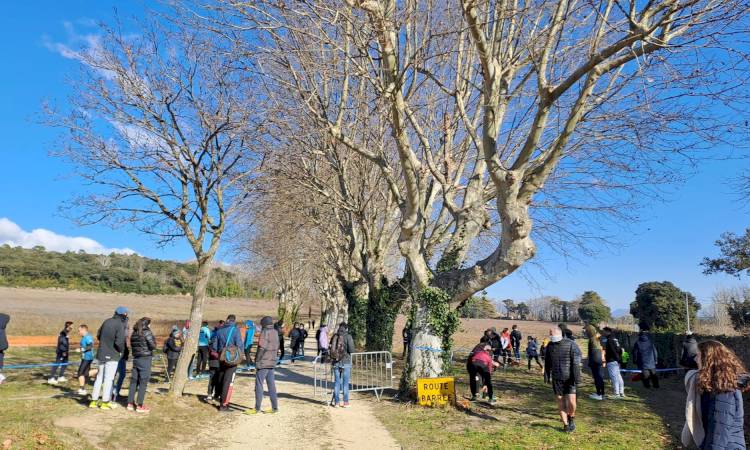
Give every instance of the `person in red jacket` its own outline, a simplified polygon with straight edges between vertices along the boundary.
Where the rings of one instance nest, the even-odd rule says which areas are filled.
[[[477,380],[480,376],[483,384],[483,392],[487,394],[490,403],[495,403],[491,378],[492,372],[495,367],[499,366],[499,363],[493,360],[492,351],[492,347],[484,336],[480,342],[472,351],[467,361],[467,369],[470,379],[471,401],[477,401]]]

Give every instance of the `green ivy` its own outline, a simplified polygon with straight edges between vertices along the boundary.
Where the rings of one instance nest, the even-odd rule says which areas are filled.
[[[370,292],[370,298],[367,307],[367,313],[366,322],[367,326],[366,337],[366,350],[371,351],[390,351],[392,347],[395,320],[401,306],[402,301],[400,296],[384,282],[381,288]]]
[[[428,287],[420,292],[418,298],[419,303],[427,307],[429,324],[436,335],[441,337],[442,343],[442,356],[444,368],[447,368],[451,366],[450,356],[453,344],[453,335],[458,329],[460,323],[458,314],[450,305],[451,297],[447,292],[441,289],[432,287]]]
[[[365,340],[366,334],[367,323],[366,319],[368,306],[368,299],[365,297],[357,296],[352,288],[345,288],[344,291],[347,302],[348,310],[348,321],[349,331],[352,336],[357,347],[362,347]]]

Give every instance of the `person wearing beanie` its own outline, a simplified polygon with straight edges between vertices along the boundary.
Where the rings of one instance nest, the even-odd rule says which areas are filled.
[[[103,323],[96,334],[99,342],[99,347],[96,357],[99,367],[92,393],[92,400],[88,407],[108,410],[112,409],[111,398],[115,376],[119,362],[123,355],[126,343],[128,308],[120,306],[116,309],[114,315]]]
[[[263,412],[270,413],[278,413],[278,402],[275,381],[275,369],[277,362],[280,345],[278,332],[275,328],[272,317],[267,316],[262,318],[261,323],[261,329],[258,341],[258,348],[256,356],[255,408],[252,408],[245,411],[246,414],[255,414],[260,413],[264,394],[264,382],[267,386],[271,402],[272,408]]]

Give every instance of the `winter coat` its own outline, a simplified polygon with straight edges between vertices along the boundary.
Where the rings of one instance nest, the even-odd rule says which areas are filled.
[[[224,349],[231,346],[235,346],[239,349],[243,349],[243,341],[240,330],[236,325],[234,321],[227,321],[223,326],[215,330],[215,337],[211,342],[211,349],[217,352],[220,352]],[[234,329],[231,333],[231,338],[230,336],[230,330]]]
[[[199,337],[198,346],[201,347],[205,347],[209,346],[212,334],[211,331],[208,326],[202,326],[199,331]]]
[[[256,369],[272,369],[277,365],[278,359],[278,352],[280,347],[279,334],[272,324],[268,325],[264,325],[260,333],[258,343],[258,348],[256,356]]]
[[[97,354],[97,360],[101,362],[116,361],[120,361],[126,346],[126,334],[127,318],[123,315],[115,314],[113,317],[106,320],[99,329],[97,333],[97,338],[99,341],[99,348]]]
[[[746,449],[746,444],[744,436],[744,411],[742,394],[738,389],[732,392],[718,393],[702,393],[701,400],[702,425],[705,432],[705,438],[700,446],[701,450],[733,450]]]
[[[156,344],[154,336],[150,328],[145,328],[141,334],[133,332],[130,339],[131,347],[131,351],[134,358],[149,357],[153,355],[153,352],[156,348]]]
[[[513,348],[519,348],[521,344],[522,339],[522,335],[521,332],[516,329],[511,332],[510,336],[511,344]]]
[[[554,380],[569,382],[576,385],[579,384],[581,377],[580,364],[581,366],[581,353],[580,349],[576,343],[569,339],[565,338],[557,342],[550,341],[545,350],[546,351],[544,368],[545,372],[545,377]]]
[[[319,345],[321,349],[328,349],[329,344],[328,335],[328,330],[327,326],[322,326],[318,331],[318,345]]]
[[[526,350],[526,354],[530,357],[532,358],[538,356],[538,350],[537,346],[538,346],[537,342],[534,340],[528,342]]]
[[[344,332],[340,331],[336,333],[339,337],[339,339],[343,339],[344,345],[344,354],[342,358],[334,363],[334,367],[340,367],[352,365],[352,355],[356,350],[352,335],[346,331]],[[332,337],[331,342],[334,341]]]
[[[299,329],[298,328],[294,328],[290,333],[289,338],[290,336],[290,344],[293,348],[297,342],[301,339],[301,333]]]
[[[489,339],[488,343],[492,348],[493,354],[495,355],[499,355],[501,351],[501,340],[500,335],[493,331],[488,335]]]
[[[505,350],[511,348],[511,337],[509,332],[505,332],[507,333],[502,333],[500,336],[500,346],[501,350]]]
[[[183,343],[181,339],[177,339],[173,333],[168,339],[165,344],[167,359],[175,359],[179,358],[179,356],[182,350]]]
[[[658,354],[656,348],[647,335],[641,334],[633,348],[632,357],[636,364],[639,370],[649,370],[656,369]]]
[[[0,351],[7,350],[9,346],[7,340],[6,329],[7,325],[10,320],[10,316],[4,313],[0,313]]]
[[[698,345],[697,341],[695,337],[691,335],[686,338],[682,345],[683,350],[680,361],[680,365],[685,368],[690,369],[698,369],[697,361],[698,349]]]
[[[469,360],[471,364],[478,365],[482,367],[486,370],[491,374],[494,368],[493,359],[492,355],[484,349],[485,344],[478,344],[473,350],[470,356]]]
[[[69,352],[69,339],[68,334],[66,330],[62,330],[59,334],[57,342],[56,350],[57,354],[62,355],[67,355]]]
[[[603,338],[603,345],[605,352],[605,358],[607,363],[616,362],[622,366],[622,349],[619,343],[618,339],[610,335],[609,337]]]

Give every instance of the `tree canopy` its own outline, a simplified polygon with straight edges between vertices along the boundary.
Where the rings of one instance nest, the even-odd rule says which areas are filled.
[[[611,317],[611,310],[599,294],[594,291],[585,291],[581,297],[578,312],[580,319],[595,325],[601,322],[609,320]]]
[[[750,228],[747,228],[744,235],[739,235],[729,232],[722,234],[721,238],[714,243],[720,250],[721,256],[714,258],[705,257],[701,263],[704,268],[704,274],[725,273],[739,277],[744,272],[750,271]]]
[[[691,323],[695,323],[697,312],[701,307],[692,294],[681,290],[668,280],[663,282],[648,282],[640,284],[636,291],[636,299],[630,304],[630,313],[638,321],[641,328],[656,331],[687,332],[685,298],[687,294],[689,305]]]

